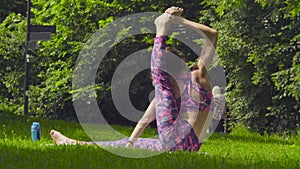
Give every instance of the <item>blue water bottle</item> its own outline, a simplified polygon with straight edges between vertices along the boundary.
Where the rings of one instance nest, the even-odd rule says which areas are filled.
[[[31,133],[32,141],[40,140],[41,134],[40,130],[40,126],[39,122],[33,122],[31,128]]]

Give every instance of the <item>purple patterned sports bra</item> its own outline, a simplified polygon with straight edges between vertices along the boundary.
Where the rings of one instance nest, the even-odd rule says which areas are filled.
[[[198,84],[192,82],[191,77],[191,73],[189,72],[187,72],[185,78],[179,80],[184,82],[183,92],[180,98],[178,99],[177,100],[179,101],[180,105],[181,112],[186,112],[205,111],[209,111],[212,99],[212,93],[204,89]],[[196,92],[197,93],[196,96],[197,99],[193,98],[192,94],[192,90]],[[200,96],[202,97],[201,102],[200,100]],[[180,102],[179,99],[181,100]]]

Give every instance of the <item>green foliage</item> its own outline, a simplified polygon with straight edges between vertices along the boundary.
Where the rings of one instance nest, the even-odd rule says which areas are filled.
[[[171,5],[177,5],[185,8],[184,17],[212,26],[219,31],[218,53],[225,68],[228,82],[226,95],[231,115],[235,117],[255,131],[272,133],[277,132],[283,133],[295,131],[299,128],[300,104],[300,87],[299,20],[300,3],[295,0],[238,0],[232,1],[210,0],[188,2],[180,0],[170,2],[165,0],[159,1],[151,0],[147,1],[135,0],[130,1],[120,0],[107,1],[87,0],[32,0],[33,6],[32,10],[33,16],[31,20],[32,24],[47,25],[56,25],[57,32],[50,41],[38,42],[38,49],[34,51],[35,55],[31,59],[31,73],[29,99],[31,114],[37,116],[72,120],[76,118],[72,103],[72,94],[76,100],[82,91],[78,90],[72,91],[72,75],[77,57],[86,42],[99,28],[103,28],[114,20],[129,14],[144,12],[162,12]],[[0,110],[17,114],[23,114],[24,53],[26,20],[23,13],[15,9],[18,2],[24,5],[24,1],[0,1],[7,7],[1,5],[0,14],[2,23],[0,25],[0,52],[1,58],[0,79]],[[118,64],[127,56],[138,50],[151,48],[153,35],[149,34],[127,38],[118,43],[107,55],[100,65],[97,73],[96,86],[87,86],[96,90],[97,100],[101,109],[109,114],[108,121],[123,123],[124,119],[117,115],[111,96],[111,78]],[[144,110],[148,103],[148,96],[146,91],[151,91],[152,86],[145,82],[151,81],[146,71],[142,73],[132,81],[130,97],[132,102],[139,110]],[[189,60],[196,59],[188,47],[184,46],[171,38],[168,43],[178,46],[186,52]],[[120,38],[125,32],[120,32],[116,39]],[[7,14],[13,11],[22,14]],[[192,66],[191,61],[187,65]]]
[[[32,21],[37,24],[48,25],[56,25],[57,29],[57,33],[51,41],[41,43],[37,54],[40,58],[38,59],[33,67],[39,67],[40,69],[35,76],[38,80],[36,85],[31,87],[32,92],[30,96],[30,105],[31,109],[36,115],[41,116],[54,118],[74,120],[76,117],[72,103],[72,75],[76,59],[85,42],[87,41],[91,34],[95,32],[103,22],[99,22],[103,19],[111,18],[110,15],[113,8],[110,4],[103,1],[72,1],[68,0],[64,1],[56,1],[54,4],[53,1],[41,1],[34,1],[33,4],[35,8],[32,10],[35,16]]]
[[[26,15],[27,5],[27,1],[25,0],[1,0],[0,3],[0,20],[1,22],[4,21],[7,16],[12,13],[20,14],[24,16]]]
[[[71,100],[70,87],[68,86],[71,82],[72,70],[69,66],[72,65],[67,62],[59,61],[54,62],[50,63],[48,68],[45,73],[39,73],[38,78],[42,79],[40,85],[33,86],[29,87],[31,92],[30,95],[35,97],[30,97],[30,100],[29,100],[32,113],[41,117],[62,119],[69,120],[75,120],[76,115],[73,109]]]
[[[1,53],[0,66],[1,64],[0,73],[1,78],[0,81],[0,90],[1,96],[0,94],[1,105],[0,109],[2,109],[19,114],[22,112],[22,103],[23,91],[21,87],[19,87],[23,85],[24,70],[23,66],[26,60],[22,59],[24,54],[25,34],[26,36],[25,29],[26,23],[22,15],[13,13],[7,17],[0,25],[0,39],[2,43],[0,45],[0,55]]]
[[[73,110],[71,94],[77,93],[71,90],[71,80],[75,62],[78,55],[84,44],[95,31],[109,23],[114,19],[131,13],[135,13],[145,11],[153,11],[157,12],[157,8],[161,12],[168,7],[168,2],[162,1],[157,5],[151,1],[115,1],[111,2],[90,0],[86,1],[76,0],[52,1],[38,0],[32,0],[32,24],[45,25],[56,25],[57,32],[50,41],[42,42],[38,42],[38,49],[34,51],[35,55],[31,57],[30,75],[29,110],[32,115],[55,118],[72,119],[76,118],[75,114]],[[1,35],[0,37],[2,42],[0,50],[1,58],[1,95],[1,109],[18,114],[22,114],[23,103],[24,63],[24,52],[26,19],[21,15],[10,14],[1,24]],[[117,65],[125,57],[125,54],[130,54],[134,48],[141,49],[137,42],[133,44],[134,39],[130,39],[121,43],[120,48],[112,50],[111,55],[111,59],[105,60],[103,66],[100,65],[99,69],[98,78],[99,86],[96,88],[98,92],[98,99],[102,104],[106,111],[114,111],[113,106],[110,100],[110,86],[111,74]],[[7,12],[13,11],[14,7],[19,1],[13,4],[1,0],[7,8]],[[136,82],[133,91],[137,94],[143,89],[143,85]],[[125,48],[129,51],[122,54],[117,50]],[[145,108],[146,101],[137,107]],[[103,102],[102,99],[106,99],[108,103]],[[179,0],[177,4],[183,3]],[[151,6],[150,10],[147,6]],[[191,4],[186,6],[192,6]]]
[[[262,134],[265,132],[277,132],[284,133],[294,131],[300,126],[299,119],[300,115],[299,102],[299,71],[299,23],[297,19],[300,13],[296,14],[293,12],[299,10],[299,4],[291,1],[263,1],[242,0],[233,2],[217,1],[204,1],[211,9],[202,12],[208,16],[201,18],[204,20],[218,20],[211,24],[219,31],[220,35],[218,49],[218,53],[224,64],[228,81],[227,92],[227,99],[231,114],[252,128]]]

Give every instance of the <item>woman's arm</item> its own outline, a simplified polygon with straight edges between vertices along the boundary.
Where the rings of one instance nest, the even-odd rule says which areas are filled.
[[[155,103],[154,98],[149,105],[143,116],[139,121],[135,127],[134,131],[132,133],[126,146],[132,146],[136,139],[140,137],[145,129],[155,118]]]
[[[197,64],[198,68],[204,67],[204,66],[208,69],[210,66],[215,52],[216,46],[217,48],[218,33],[216,30],[209,27],[205,25],[191,21],[180,16],[183,12],[183,9],[178,7],[170,7],[164,12],[171,15],[172,17],[168,16],[172,20],[171,22],[176,24],[180,24],[184,25],[193,29],[206,38],[206,41],[202,50],[200,57]],[[167,19],[163,20],[166,21],[166,20]]]
[[[206,68],[208,70],[212,62],[213,57],[215,52],[216,46],[217,48],[218,32],[214,29],[199,23],[194,22],[184,18],[178,17],[176,17],[176,19],[179,23],[187,26],[195,30],[202,35],[204,34],[206,39],[205,43],[203,48],[199,59],[197,65],[199,68],[204,65]]]
[[[204,33],[207,38],[209,39],[213,46],[214,47],[216,48],[217,44],[217,40],[218,32],[214,29],[202,24],[194,22],[184,18],[181,18],[181,23],[189,27],[191,27],[195,29],[201,31],[198,33]]]

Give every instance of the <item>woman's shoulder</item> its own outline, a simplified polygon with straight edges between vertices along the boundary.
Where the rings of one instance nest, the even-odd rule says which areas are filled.
[[[208,77],[209,76],[204,75],[202,71],[198,69],[196,70],[191,71],[191,79],[192,83],[194,83],[198,84],[202,88],[206,90],[211,91],[210,81]]]

